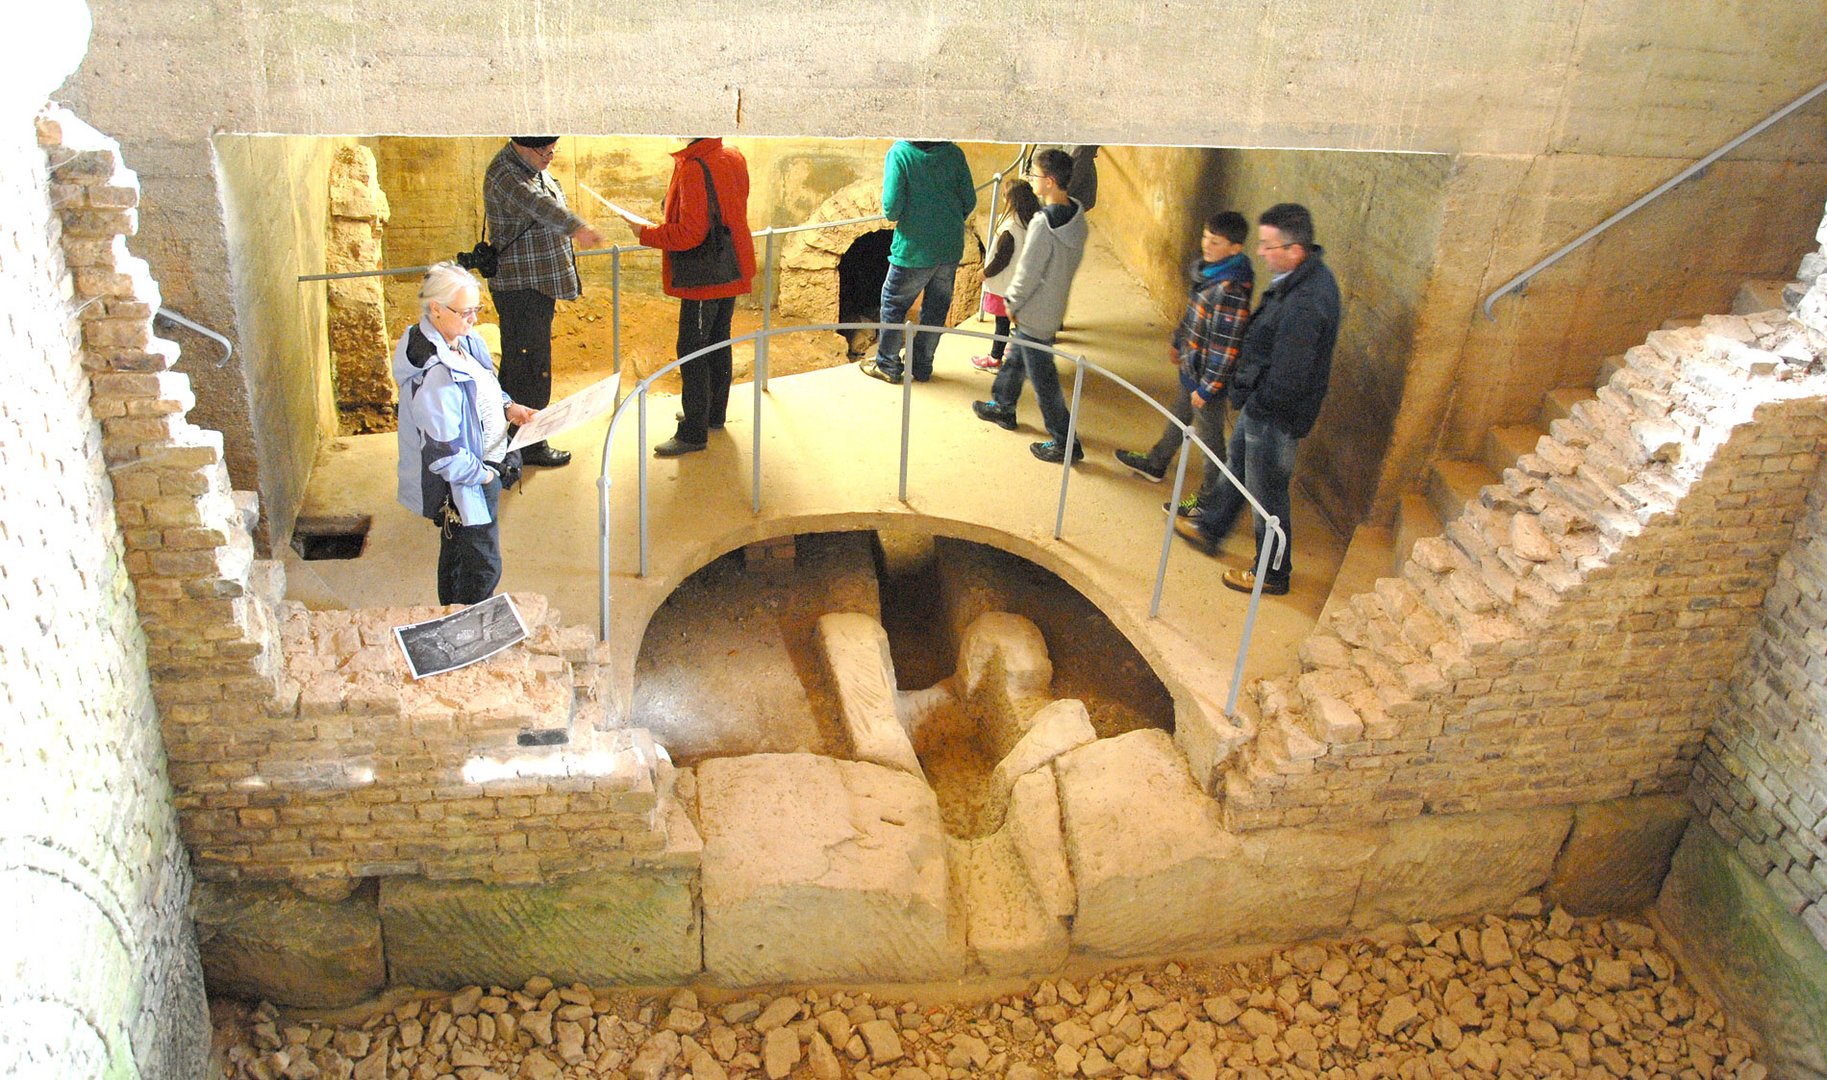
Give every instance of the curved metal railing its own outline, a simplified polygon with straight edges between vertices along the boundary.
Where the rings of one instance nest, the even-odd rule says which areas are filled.
[[[732,345],[754,342],[756,362],[751,461],[751,511],[759,515],[762,504],[762,395],[765,384],[765,341],[777,334],[874,329],[879,333],[897,328],[896,324],[850,321],[759,330],[710,345],[679,358],[644,377],[616,407],[604,435],[599,471],[599,640],[609,639],[611,612],[611,448],[618,428],[632,407],[637,423],[638,543],[638,576],[647,576],[649,547],[647,393],[656,380],[687,362]],[[1170,411],[1126,379],[1086,359],[1025,338],[1019,344],[1072,362],[1075,368],[1066,445],[1077,445],[1077,429],[1086,371],[1099,374],[1153,408],[1181,429],[1183,435],[1169,507],[1177,507],[1181,501],[1190,447],[1196,447],[1245,499],[1266,529],[1224,711],[1234,714],[1251,637],[1260,602],[1262,583],[1270,567],[1280,567],[1289,541],[1280,521],[1268,513],[1215,452],[1198,438],[1190,424],[1179,421]],[[898,499],[906,504],[913,380],[911,364],[903,368]],[[1168,513],[1149,608],[1150,619],[1158,615],[1177,514]],[[1014,341],[1013,336],[909,323],[902,325],[910,351],[916,334],[951,334],[987,341]],[[1063,462],[1053,538],[1062,539],[1072,463],[1070,453]]]

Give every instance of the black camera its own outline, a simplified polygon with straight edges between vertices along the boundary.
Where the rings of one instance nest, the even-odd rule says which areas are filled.
[[[493,278],[499,270],[499,253],[493,244],[486,240],[481,240],[470,251],[457,253],[455,260],[460,267],[475,272],[485,279]]]

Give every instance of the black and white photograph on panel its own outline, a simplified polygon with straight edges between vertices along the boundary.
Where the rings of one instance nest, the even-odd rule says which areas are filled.
[[[462,668],[487,658],[525,639],[529,634],[517,609],[508,595],[502,594],[439,618],[393,628],[415,681]]]

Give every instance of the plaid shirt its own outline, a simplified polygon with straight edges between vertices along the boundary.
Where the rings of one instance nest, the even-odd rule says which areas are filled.
[[[511,141],[494,158],[486,170],[483,188],[489,239],[500,253],[500,270],[490,282],[491,291],[531,289],[559,300],[575,299],[581,292],[570,235],[587,223],[568,209],[562,189],[544,171],[532,169],[516,152]]]
[[[1220,398],[1234,373],[1250,311],[1250,301],[1253,290],[1253,269],[1246,256],[1238,255],[1235,268],[1220,262],[1218,272],[1208,279],[1195,270],[1195,283],[1187,310],[1172,340],[1180,358],[1181,383],[1208,400]]]

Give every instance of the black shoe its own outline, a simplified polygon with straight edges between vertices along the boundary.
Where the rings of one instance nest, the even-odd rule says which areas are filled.
[[[675,436],[654,447],[653,452],[655,457],[662,458],[670,458],[682,456],[689,453],[704,450],[708,444],[703,442],[697,443],[687,442]]]
[[[874,360],[870,359],[862,362],[859,366],[862,373],[872,378],[894,385],[900,385],[903,377],[899,374],[892,374],[879,367]]]
[[[1150,482],[1159,482],[1164,479],[1165,469],[1153,466],[1146,455],[1127,450],[1119,449],[1114,454],[1117,461],[1135,472]]]
[[[974,414],[980,419],[994,424],[1006,430],[1014,431],[1019,429],[1014,409],[1005,407],[989,401],[975,401],[972,406]]]
[[[1183,518],[1197,518],[1202,511],[1197,494],[1184,497],[1178,505],[1177,514]],[[1170,502],[1163,502],[1162,507],[1165,513],[1176,513],[1176,507]]]
[[[1197,549],[1207,556],[1214,556],[1219,546],[1220,540],[1209,536],[1195,519],[1185,518],[1175,518],[1175,532]]]
[[[542,443],[522,450],[522,465],[528,467],[541,467],[554,468],[566,466],[572,458],[571,452],[552,449],[546,444]]]
[[[1065,450],[1062,442],[1058,440],[1048,440],[1050,441],[1033,443],[1030,447],[1031,453],[1040,460],[1051,463],[1062,463],[1065,458]],[[1082,461],[1084,456],[1082,445],[1075,442],[1072,451],[1072,459],[1074,463]]]

